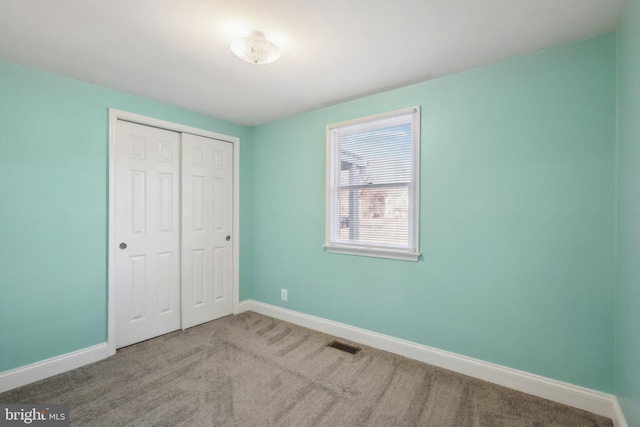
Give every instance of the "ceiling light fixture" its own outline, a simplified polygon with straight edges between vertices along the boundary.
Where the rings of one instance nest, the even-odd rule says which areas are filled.
[[[277,60],[281,54],[280,49],[273,43],[266,39],[263,33],[258,31],[253,31],[250,36],[234,40],[231,44],[231,51],[242,60],[256,64],[268,64]]]

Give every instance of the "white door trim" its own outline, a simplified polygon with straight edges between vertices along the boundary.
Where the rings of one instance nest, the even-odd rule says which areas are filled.
[[[116,331],[115,280],[115,253],[117,243],[115,233],[115,166],[116,124],[119,119],[135,123],[183,133],[188,133],[233,143],[233,237],[234,241],[232,257],[233,267],[232,271],[233,313],[238,313],[239,307],[239,182],[240,139],[235,137],[200,129],[110,108],[109,113],[109,198],[108,241],[108,351],[110,356],[116,353]]]

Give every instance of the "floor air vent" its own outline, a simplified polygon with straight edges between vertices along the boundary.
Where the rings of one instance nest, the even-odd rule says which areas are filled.
[[[330,344],[329,342],[328,347],[331,347],[352,354],[356,354],[362,349],[355,347],[333,340]]]

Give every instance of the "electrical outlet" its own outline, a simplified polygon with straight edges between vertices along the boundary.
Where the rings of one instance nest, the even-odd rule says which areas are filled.
[[[288,294],[287,289],[281,289],[281,300],[283,301],[287,301],[288,299]]]

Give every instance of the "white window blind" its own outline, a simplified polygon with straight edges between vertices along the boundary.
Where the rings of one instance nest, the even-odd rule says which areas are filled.
[[[418,237],[418,206],[420,119],[419,107],[407,109],[327,126],[327,240],[325,245],[326,251],[414,260],[419,258]]]

